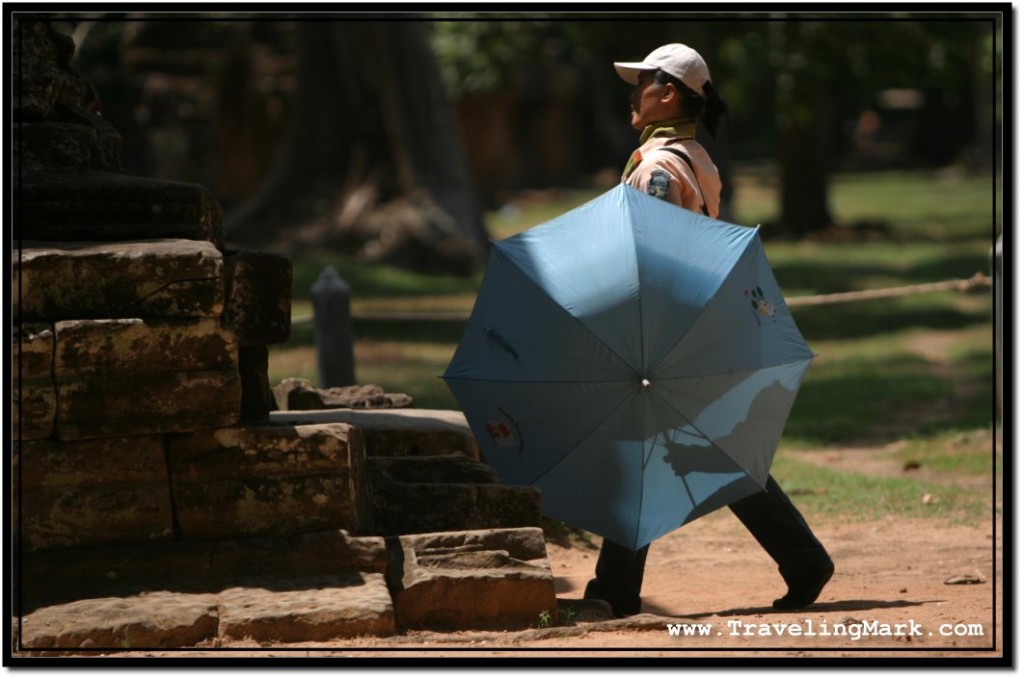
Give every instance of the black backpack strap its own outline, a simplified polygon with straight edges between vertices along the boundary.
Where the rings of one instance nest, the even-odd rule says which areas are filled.
[[[691,170],[696,184],[701,195],[702,202],[701,209],[705,216],[709,216],[709,213],[700,183],[693,164],[688,155],[679,149],[671,146],[660,146],[659,150],[667,151],[677,156],[683,160]]]

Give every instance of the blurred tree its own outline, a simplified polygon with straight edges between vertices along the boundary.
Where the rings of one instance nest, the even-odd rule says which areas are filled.
[[[488,243],[436,61],[427,41],[426,25],[421,21],[361,21],[349,20],[297,21],[298,45],[297,85],[286,141],[269,179],[259,194],[226,221],[228,240],[248,244],[272,242],[297,225],[311,227],[316,239],[361,246],[372,257],[415,268],[467,272],[479,263]]]
[[[653,22],[648,14],[575,13],[530,15],[482,13],[435,14],[409,21],[221,22],[186,29],[161,21],[162,31],[141,30],[135,21],[127,43],[109,22],[70,24],[93,52],[83,55],[83,73],[95,79],[107,112],[126,140],[125,164],[215,186],[227,209],[230,238],[241,243],[300,237],[311,244],[341,242],[379,254],[387,249],[417,266],[431,266],[430,250],[458,259],[485,244],[476,196],[497,208],[513,190],[613,181],[637,139],[626,114],[629,89],[610,68],[613,59],[639,59],[660,43],[684,41],[703,53],[729,106],[729,119],[716,140],[701,138],[722,170],[728,202],[731,160],[778,160],[782,216],[768,233],[808,234],[831,225],[827,178],[848,165],[852,131],[861,112],[881,113],[882,132],[897,136],[900,152],[874,162],[938,166],[967,159],[981,169],[991,165],[993,98],[998,97],[1000,36],[989,15],[875,15],[666,13]],[[900,120],[890,120],[877,97],[891,87],[919,96],[926,106],[897,112]],[[286,124],[291,132],[262,195],[252,198]],[[191,95],[199,79],[218,94],[201,100]],[[441,79],[456,102],[457,123],[451,121]],[[154,40],[165,52],[162,64],[146,56]],[[198,69],[187,87],[180,71],[186,61]]]
[[[838,102],[846,105],[846,113],[874,105],[879,92],[890,87],[923,92],[924,104],[918,125],[929,164],[940,165],[955,160],[957,151],[972,143],[976,130],[971,117],[974,110],[973,90],[979,67],[979,37],[989,24],[981,20],[926,19],[907,16],[892,16],[863,20],[824,21],[792,19],[768,24],[770,61],[775,74],[775,109],[781,189],[780,230],[798,238],[834,225],[828,202],[828,176],[834,169],[840,118],[833,108]]]
[[[611,59],[639,59],[659,44],[682,41],[694,47],[709,60],[716,83],[730,107],[729,124],[724,127],[724,139],[703,139],[724,174],[726,194],[730,186],[729,157],[760,158],[772,155],[778,160],[781,214],[772,231],[799,237],[831,227],[833,220],[828,199],[829,178],[850,142],[850,125],[862,111],[877,108],[879,92],[892,87],[920,93],[926,105],[914,115],[909,135],[900,144],[909,156],[901,160],[937,166],[956,161],[981,128],[974,123],[978,74],[991,69],[981,60],[991,27],[979,15],[968,17],[882,13],[866,16],[815,14],[759,14],[733,15],[669,13],[654,22],[643,16],[589,14],[586,22],[571,14],[547,16],[544,21],[497,20],[484,14],[468,15],[471,19],[439,24],[434,40],[448,84],[461,95],[505,88],[521,73],[571,64],[589,97],[585,109],[588,119],[573,122],[601,141],[581,150],[592,161],[624,157],[636,138],[616,113],[629,96],[610,68]],[[524,87],[538,87],[542,76],[520,80]]]
[[[592,85],[586,48],[569,34],[575,23],[546,20],[520,20],[481,13],[465,13],[454,19],[445,14],[431,23],[431,40],[448,88],[456,102],[460,130],[481,195],[491,208],[503,205],[510,192],[532,187],[537,189],[581,184],[596,167],[604,167],[609,146],[607,135],[597,133],[597,121],[603,106]]]

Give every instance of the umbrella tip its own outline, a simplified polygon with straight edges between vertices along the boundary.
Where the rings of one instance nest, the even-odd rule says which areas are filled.
[[[647,390],[651,387],[651,383],[650,380],[646,378],[642,378],[641,382],[642,388],[645,392]]]

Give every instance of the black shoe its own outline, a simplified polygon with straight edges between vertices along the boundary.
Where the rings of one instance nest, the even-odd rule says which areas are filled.
[[[805,573],[801,578],[790,585],[787,594],[773,602],[773,608],[777,610],[795,610],[803,608],[813,603],[817,598],[834,573],[834,563],[829,558],[825,562]]]
[[[625,602],[622,596],[614,596],[604,590],[598,580],[594,579],[589,582],[585,590],[584,597],[585,600],[591,600],[600,601],[608,605],[616,618],[628,617],[639,613],[641,608],[641,603],[638,597],[635,601]]]

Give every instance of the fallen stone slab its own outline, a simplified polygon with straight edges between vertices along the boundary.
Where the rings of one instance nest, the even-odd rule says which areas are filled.
[[[233,640],[251,639],[262,642],[311,642],[358,636],[385,636],[393,634],[396,628],[392,601],[383,575],[375,573],[351,573],[342,575],[311,579],[250,584],[225,590],[218,595],[219,617],[218,635],[228,644]]]
[[[479,446],[462,411],[409,408],[395,409],[371,410],[342,409],[299,411],[277,411],[270,414],[270,421],[279,424],[299,424],[340,422],[355,426],[363,431],[367,456],[430,456],[460,453],[474,460],[480,460]]]
[[[396,623],[400,629],[511,629],[528,627],[543,619],[556,620],[558,613],[553,577],[545,553],[539,556],[535,548],[523,551],[524,545],[536,545],[537,538],[543,546],[543,532],[539,529],[490,530],[485,537],[479,531],[428,536],[402,536],[390,539],[388,581],[394,603]]]
[[[22,617],[20,621],[21,648],[38,652],[64,649],[117,650],[147,648],[176,648],[192,646],[217,636],[218,628],[217,598],[215,593],[191,594],[179,592],[159,591],[142,593],[136,596],[88,599],[42,608]]]
[[[344,408],[349,409],[369,409],[406,408],[412,405],[413,401],[409,395],[386,393],[379,385],[358,385],[343,387],[317,388],[311,381],[300,378],[287,378],[272,389],[277,410],[288,411],[300,410],[300,411]]]
[[[520,561],[544,563],[547,558],[547,549],[542,528],[525,527],[499,529],[428,533],[402,536],[402,543],[419,554],[448,553],[454,551],[505,551],[511,557]]]

